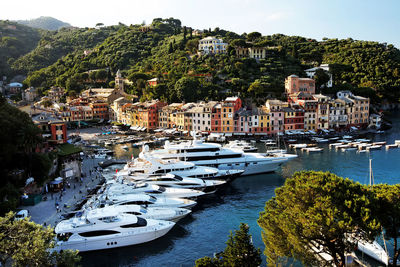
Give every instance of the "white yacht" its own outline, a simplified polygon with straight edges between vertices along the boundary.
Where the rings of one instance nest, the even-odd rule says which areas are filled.
[[[174,222],[148,219],[141,218],[131,214],[120,214],[109,209],[104,211],[98,210],[93,210],[89,211],[81,217],[77,217],[62,221],[55,227],[55,231],[57,238],[55,249],[59,251],[69,249],[82,251],[100,250],[133,245],[148,242],[158,238],[166,234],[175,224]]]
[[[173,198],[173,197],[182,198],[195,198],[204,195],[205,193],[201,191],[192,189],[180,188],[166,188],[158,185],[150,184],[143,182],[138,182],[130,184],[113,183],[109,183],[105,192],[106,194],[117,195],[133,194],[142,193],[149,195],[158,196],[168,197]]]
[[[253,146],[249,143],[245,141],[239,140],[230,141],[230,142],[223,147],[226,148],[234,150],[239,150],[245,152],[257,152],[257,147]]]
[[[245,153],[241,151],[223,148],[219,144],[209,143],[204,143],[199,140],[192,140],[194,141],[180,143],[176,144],[172,144],[167,141],[163,149],[149,151],[145,149],[140,153],[139,157],[143,159],[156,158],[165,160],[178,159],[191,162],[198,166],[204,166],[215,167],[221,170],[244,170],[243,175],[248,175],[262,173],[272,172],[276,170],[282,165],[292,159],[296,158],[298,155],[277,153],[275,154],[249,153]]]
[[[169,173],[164,175],[142,175],[128,176],[120,177],[120,182],[124,183],[137,182],[141,181],[150,184],[160,185],[164,187],[183,188],[193,189],[200,190],[206,193],[212,193],[216,191],[219,187],[225,185],[227,182],[223,180],[208,180],[197,178],[193,178],[183,177]]]
[[[144,194],[130,194],[126,195],[101,195],[97,197],[91,199],[85,204],[85,208],[91,209],[96,208],[103,207],[107,205],[143,205],[146,207],[163,207],[170,208],[168,207],[179,208],[191,208],[195,206],[198,202],[192,200],[181,198],[175,198],[157,197]]]
[[[107,212],[107,210],[114,212],[130,214],[138,216],[147,219],[163,220],[176,222],[183,218],[192,212],[191,210],[183,208],[164,208],[158,207],[148,208],[138,205],[113,205],[111,206],[106,206],[102,208],[97,209],[103,212]]]
[[[239,176],[243,173],[243,169],[224,170],[220,170],[216,168],[204,166],[197,166],[191,162],[182,161],[179,159],[174,158],[164,159],[153,157],[148,153],[148,146],[145,150],[147,152],[140,157],[128,162],[124,167],[124,169],[118,172],[117,176],[126,175],[149,174],[163,174],[172,173],[183,177],[207,179],[216,179],[231,180]]]

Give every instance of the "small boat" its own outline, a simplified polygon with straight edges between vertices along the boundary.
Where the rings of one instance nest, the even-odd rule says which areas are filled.
[[[389,144],[391,145],[386,145],[385,147],[388,151],[388,149],[397,148],[400,146],[396,144]]]
[[[125,150],[129,150],[129,147],[126,145],[120,147]]]
[[[341,138],[346,139],[353,139],[353,137],[348,135],[345,135]]]
[[[305,147],[307,148],[302,148],[302,151],[311,152],[322,152],[323,150],[323,148],[315,147]]]
[[[338,137],[331,137],[333,138],[328,138],[329,141],[335,141],[341,139]]]
[[[380,145],[371,145],[373,146],[366,147],[367,152],[368,151],[373,150],[378,150],[382,148],[382,146]]]
[[[290,147],[294,149],[305,148],[307,147],[307,144],[291,144]]]
[[[314,141],[318,143],[326,143],[330,141],[328,139],[320,138],[315,138]]]
[[[238,150],[240,150],[244,152],[257,152],[258,149],[250,144],[250,143],[244,141],[234,140],[236,141],[231,141],[226,145],[223,147],[226,148]]]
[[[342,150],[341,151],[345,152],[348,151],[354,151],[358,149],[355,147],[344,147],[340,149]]]
[[[335,143],[329,144],[330,149],[331,148],[335,148],[337,146],[343,145],[343,143],[342,143],[338,142],[340,143]]]
[[[395,144],[400,145],[400,140],[395,140]]]

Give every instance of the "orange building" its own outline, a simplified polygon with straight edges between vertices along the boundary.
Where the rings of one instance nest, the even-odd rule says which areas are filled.
[[[307,78],[300,78],[296,75],[289,75],[285,80],[285,92],[288,96],[292,94],[295,94],[300,92],[304,92],[310,94],[315,94],[315,82],[313,79]]]
[[[109,106],[107,102],[95,101],[97,102],[89,103],[90,108],[91,107],[93,114],[93,118],[95,119],[104,120],[108,120],[109,118]]]

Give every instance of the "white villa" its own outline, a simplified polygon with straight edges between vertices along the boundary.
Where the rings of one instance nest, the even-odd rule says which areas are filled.
[[[199,41],[199,45],[198,49],[199,51],[202,55],[207,54],[224,54],[227,52],[227,48],[228,44],[223,42],[223,40],[215,37],[209,36]]]

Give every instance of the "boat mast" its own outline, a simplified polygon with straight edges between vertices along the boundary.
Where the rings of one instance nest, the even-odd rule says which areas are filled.
[[[370,157],[369,162],[369,183],[371,190],[372,188],[373,184],[374,186],[374,181],[372,169],[372,160]]]

